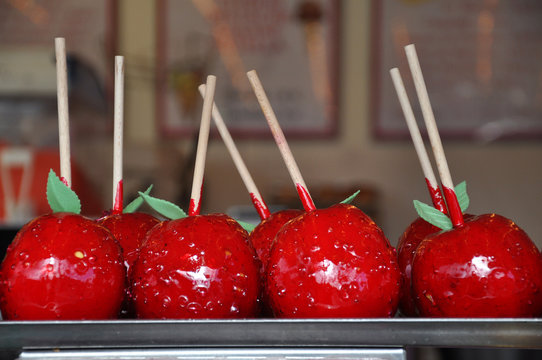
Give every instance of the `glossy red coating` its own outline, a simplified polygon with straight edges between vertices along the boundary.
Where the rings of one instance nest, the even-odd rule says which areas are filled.
[[[251,233],[249,239],[258,256],[262,265],[262,269],[265,269],[268,261],[270,251],[277,232],[281,229],[283,225],[292,219],[303,214],[303,211],[295,209],[280,210],[272,214],[266,219],[260,222]]]
[[[444,197],[445,197],[448,210],[451,221],[454,227],[460,227],[464,225],[464,221],[461,209],[454,190],[443,186]]]
[[[87,218],[71,213],[56,213],[38,217],[27,224],[20,230],[9,247],[0,268],[0,305],[3,318],[10,320],[71,320],[94,319],[113,319],[117,317],[124,294],[125,282],[125,269],[120,248],[113,236],[106,228]]]
[[[391,246],[380,228],[366,215],[353,205],[339,204],[326,209],[315,210],[304,214],[288,222],[278,233],[269,258],[266,286],[266,292],[275,316],[284,318],[377,317],[389,317],[395,314],[399,300],[400,274],[396,259],[395,249]]]
[[[433,187],[430,182],[426,177],[425,179],[432,202],[435,208],[445,214],[449,214],[443,197],[439,187]]]
[[[139,249],[143,242],[148,231],[161,221],[149,214],[138,212],[133,212],[107,216],[98,220],[98,223],[108,228],[119,243],[123,251],[124,261],[127,271],[129,271],[138,255]]]
[[[109,229],[119,243],[122,249],[127,276],[126,284],[129,285],[129,275],[134,263],[138,256],[140,248],[146,237],[148,231],[161,221],[149,214],[138,212],[132,213],[123,213],[114,215],[110,215],[97,220],[98,223]],[[128,286],[125,287],[125,298],[121,309],[120,318],[133,318],[135,314]]]
[[[398,265],[401,272],[401,293],[399,307],[402,314],[408,316],[415,316],[418,314],[415,303],[413,293],[411,289],[411,268],[414,255],[418,246],[425,238],[431,234],[441,231],[442,230],[419,217],[408,226],[399,239],[397,246]]]
[[[462,227],[438,233],[426,238],[419,246],[412,265],[412,284],[418,308],[423,316],[436,317],[534,317],[542,315],[542,255],[524,231],[511,220],[496,214],[485,214],[466,219]]]
[[[121,179],[118,183],[116,189],[115,196],[115,200],[113,206],[112,213],[115,214],[121,214],[123,210],[123,180]]]
[[[301,200],[303,206],[306,212],[307,211],[308,212],[316,209],[316,207],[310,195],[305,187],[304,187],[300,184],[296,184],[296,188],[299,196]]]
[[[201,203],[201,196],[197,204],[194,199],[190,199],[188,215],[191,216],[199,215],[200,211]]]
[[[258,200],[258,198],[252,193],[250,193],[250,197],[253,204],[261,220],[265,220],[266,219],[271,215],[269,210],[266,204],[262,201]]]
[[[414,222],[409,225],[398,241],[397,248],[398,263],[401,273],[401,295],[399,304],[399,308],[402,314],[408,316],[417,316],[418,313],[415,302],[415,296],[412,290],[411,281],[411,272],[412,264],[417,248],[422,241],[427,237],[442,230],[435,226],[418,217]],[[463,214],[464,218],[468,219],[473,217],[473,215],[467,214]]]
[[[197,202],[193,199],[191,197],[189,204],[188,215],[191,216],[199,215],[201,210],[202,195],[203,189],[203,180],[202,183],[200,190],[200,195]]]
[[[138,318],[162,319],[199,318],[241,318],[254,317],[259,311],[258,297],[260,292],[259,263],[255,252],[248,242],[248,234],[235,220],[223,214],[193,216],[164,222],[151,229],[136,261],[133,267],[131,289]]]

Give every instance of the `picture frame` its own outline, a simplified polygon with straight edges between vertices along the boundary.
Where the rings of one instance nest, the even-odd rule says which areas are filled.
[[[215,102],[231,133],[237,137],[251,138],[270,137],[270,132],[246,76],[246,72],[255,69],[259,76],[286,136],[305,138],[328,138],[336,134],[338,121],[339,57],[339,21],[340,9],[338,0],[302,0],[252,1],[242,0],[230,1],[220,0],[210,1],[179,2],[168,0],[159,0],[157,11],[157,96],[156,101],[157,119],[162,137],[185,137],[197,131],[201,109],[201,98],[197,90],[198,85],[205,82],[205,77],[210,74],[217,76]]]
[[[103,82],[106,89],[112,85],[113,66],[111,64],[117,48],[117,24],[118,0],[85,0],[70,2],[52,0],[31,2],[11,1],[0,2],[0,21],[2,25],[0,32],[0,51],[7,59],[3,65],[0,77],[3,83],[0,87],[0,96],[30,96],[51,95],[51,88],[56,89],[54,69],[54,38],[63,36],[66,40],[66,50],[70,61],[79,61],[81,65],[93,71],[95,76]],[[11,66],[7,61],[19,61],[19,67]],[[31,64],[38,69],[24,68],[27,62]],[[52,95],[57,96],[54,90]]]
[[[542,65],[539,60],[542,53],[542,3],[532,2],[459,0],[451,2],[443,1],[372,1],[372,5],[371,120],[373,137],[380,140],[397,140],[409,138],[407,127],[388,71],[395,66],[399,68],[418,122],[423,130],[423,120],[403,47],[411,43],[415,44],[436,120],[443,138],[487,142],[518,139],[539,139],[542,135]]]

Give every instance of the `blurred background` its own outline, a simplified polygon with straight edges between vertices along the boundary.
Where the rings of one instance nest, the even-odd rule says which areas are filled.
[[[188,208],[196,141],[202,103],[196,87],[210,74],[218,75],[216,101],[263,196],[272,209],[302,207],[244,73],[256,68],[317,206],[324,207],[339,202],[358,189],[362,191],[354,203],[372,216],[395,246],[401,233],[416,216],[412,203],[414,199],[431,202],[388,72],[393,66],[400,69],[419,123],[423,123],[403,49],[406,44],[415,43],[455,184],[466,179],[473,214],[495,212],[515,220],[541,248],[542,143],[542,2],[530,0],[341,0],[160,0],[0,0],[0,227],[5,247],[17,229],[31,218],[49,211],[45,195],[46,174],[51,167],[58,172],[58,134],[53,37],[67,38],[73,186],[83,202],[83,213],[96,218],[112,206],[112,76],[115,55],[124,55],[126,70],[125,89],[124,190],[126,203],[153,183],[153,195]],[[212,133],[207,156],[202,212],[225,212],[245,220],[258,220],[250,199],[220,137]],[[489,354],[488,358],[529,358],[531,354],[512,350]],[[454,354],[420,349],[408,353],[429,358],[450,358]],[[483,354],[471,351],[469,356],[479,358]]]
[[[14,229],[32,217],[48,211],[45,196],[45,181],[48,168],[58,169],[56,93],[53,37],[66,37],[69,70],[71,138],[74,187],[81,198],[85,215],[97,216],[111,207],[112,147],[112,76],[114,55],[125,55],[125,203],[150,184],[154,184],[153,194],[187,208],[202,101],[196,89],[209,73],[218,75],[216,101],[266,202],[272,207],[302,207],[244,73],[256,68],[317,206],[324,207],[342,200],[359,188],[362,192],[355,203],[373,217],[393,244],[416,215],[411,200],[430,201],[414,149],[410,141],[388,71],[397,65],[402,74],[419,123],[423,123],[403,49],[409,42],[416,45],[455,184],[466,179],[471,200],[470,214],[495,212],[517,221],[541,248],[542,154],[542,2],[522,0],[465,0],[450,2],[431,0],[287,0],[281,1],[213,0],[154,1],[142,0],[80,0],[76,1],[0,0],[0,161],[1,173],[0,218],[5,229]],[[219,136],[213,132],[208,150],[202,212],[225,212],[248,219],[256,218],[250,199]]]

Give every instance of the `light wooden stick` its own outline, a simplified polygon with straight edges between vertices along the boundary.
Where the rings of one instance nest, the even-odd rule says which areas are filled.
[[[206,83],[206,90],[204,98],[202,114],[199,133],[194,172],[192,187],[191,198],[189,208],[189,215],[192,216],[200,214],[202,186],[208,141],[213,102],[216,84],[216,77],[212,75],[208,75]]]
[[[454,189],[453,183],[438,130],[430,102],[427,90],[419,62],[414,44],[411,44],[405,47],[405,51],[414,82],[421,108],[423,116],[428,133],[440,178],[443,186],[444,194],[452,222],[455,227],[462,226],[464,222]]]
[[[113,158],[113,213],[118,214],[122,213],[123,207],[123,117],[124,95],[124,56],[115,56],[115,76],[114,99],[114,135]]]
[[[390,73],[409,131],[429,190],[434,207],[443,213],[447,213],[447,209],[443,199],[429,158],[413,112],[398,68],[392,68]]]
[[[247,74],[248,77],[271,131],[292,179],[295,185],[303,205],[306,211],[311,211],[316,208],[300,172],[276,117],[257,74],[255,70],[251,70]]]
[[[67,70],[66,57],[66,53],[65,38],[55,38],[56,69],[57,83],[57,92],[59,135],[60,170],[60,176],[67,186],[71,187],[72,183],[71,178],[70,149],[69,119],[68,96]]]
[[[217,107],[216,104],[213,104],[212,113],[213,120],[224,142],[245,185],[249,193],[255,208],[262,220],[266,219],[270,216],[270,212],[261,195],[237,148]],[[205,97],[205,85],[201,84],[198,88],[202,97]]]

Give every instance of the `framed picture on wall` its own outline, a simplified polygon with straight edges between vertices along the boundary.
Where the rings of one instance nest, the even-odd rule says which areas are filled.
[[[198,85],[204,83],[207,75],[212,74],[217,76],[215,102],[233,135],[248,137],[270,136],[269,131],[246,75],[252,68],[257,71],[279,121],[287,136],[312,137],[328,137],[334,135],[337,128],[338,104],[339,0],[287,0],[265,1],[240,0],[188,1],[159,0],[157,12],[157,115],[162,135],[166,137],[185,136],[197,131],[201,114],[201,97],[197,90]]]
[[[423,120],[403,47],[411,43],[415,44],[437,123],[444,138],[471,139],[489,142],[494,140],[540,138],[542,134],[542,23],[542,2],[532,1],[487,1],[469,0],[447,1],[373,1],[372,91],[372,118],[375,138],[392,139],[408,138],[408,130],[388,71],[395,66],[399,68],[415,113],[421,126]]]
[[[0,50],[3,56],[15,57],[17,55],[31,54],[38,55],[42,52],[46,54],[53,54],[52,61],[54,66],[54,37],[65,37],[67,52],[72,61],[77,60],[92,68],[99,78],[105,78],[113,71],[112,60],[116,46],[116,26],[117,0],[80,0],[76,1],[50,0],[48,1],[0,1]],[[0,85],[0,94],[5,95],[10,88],[17,89],[23,87],[19,84],[14,84],[15,81],[32,83],[32,78],[40,74],[27,73],[11,75],[7,63],[0,73],[3,81]],[[21,58],[22,63],[20,68],[13,67],[13,71],[23,71],[26,63],[33,60]],[[34,90],[29,86],[29,91]]]
[[[103,134],[112,127],[107,118],[111,107],[114,64],[114,57],[116,49],[116,26],[117,0],[81,0],[75,1],[50,0],[46,1],[0,1],[0,141],[37,146],[58,146],[55,51],[54,38],[59,37],[65,38],[66,44],[69,88],[70,120],[73,135],[80,133],[87,137],[94,134]]]

